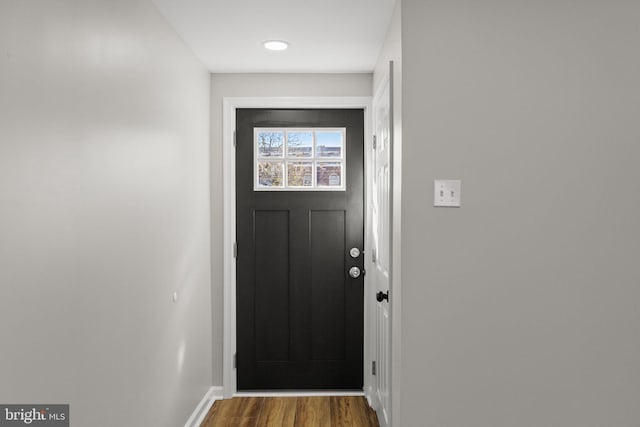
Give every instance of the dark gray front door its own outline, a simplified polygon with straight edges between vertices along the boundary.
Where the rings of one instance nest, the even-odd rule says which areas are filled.
[[[354,278],[348,273],[352,267],[363,268],[363,254],[352,256],[351,248],[363,249],[363,169],[364,113],[362,109],[337,110],[279,109],[238,109],[236,113],[236,179],[238,256],[237,261],[237,373],[238,390],[301,389],[336,389],[363,390],[363,276]],[[262,156],[272,156],[256,161],[257,132],[262,128],[279,132],[290,129],[344,129],[344,145],[342,154],[331,142],[321,143],[321,131],[310,148],[302,138],[291,138],[289,152],[263,146]],[[259,186],[283,186],[283,181],[300,186],[322,184],[330,186],[345,184],[342,191],[297,191],[273,191]],[[311,152],[319,156],[342,156],[342,165],[321,159],[314,163],[307,159]],[[260,180],[256,174],[266,173]],[[288,181],[285,174],[291,169]],[[288,154],[301,158],[287,158]]]

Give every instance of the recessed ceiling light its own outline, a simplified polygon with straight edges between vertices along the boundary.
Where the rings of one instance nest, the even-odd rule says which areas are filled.
[[[277,40],[269,40],[264,42],[263,41],[263,45],[266,49],[276,51],[280,51],[285,50],[288,48],[289,44],[288,42]]]

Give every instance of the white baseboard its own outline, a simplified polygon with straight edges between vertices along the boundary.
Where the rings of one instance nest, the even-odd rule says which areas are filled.
[[[186,422],[184,427],[199,427],[204,420],[210,409],[215,401],[223,399],[223,387],[211,387],[210,388],[194,410],[194,411]]]
[[[367,401],[369,406],[374,409],[374,404],[373,400],[369,394],[366,394],[365,397]]]

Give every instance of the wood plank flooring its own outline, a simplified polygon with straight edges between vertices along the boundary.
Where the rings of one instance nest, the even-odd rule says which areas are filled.
[[[325,396],[321,397],[239,397],[215,402],[201,426],[202,427],[379,427],[376,413],[369,406],[364,397],[348,396]]]

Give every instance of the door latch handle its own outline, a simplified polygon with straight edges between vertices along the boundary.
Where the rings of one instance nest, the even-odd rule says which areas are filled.
[[[384,293],[382,291],[378,291],[376,295],[376,299],[378,302],[382,302],[383,300],[387,300],[388,303],[389,297],[389,293],[388,291]]]
[[[361,274],[361,270],[357,267],[354,266],[349,269],[349,274],[352,278],[357,279]]]

